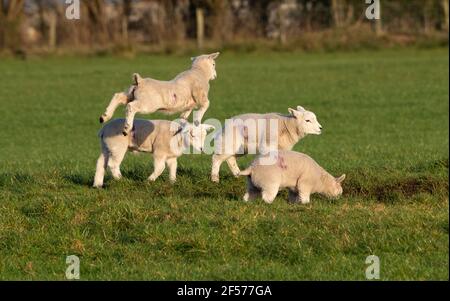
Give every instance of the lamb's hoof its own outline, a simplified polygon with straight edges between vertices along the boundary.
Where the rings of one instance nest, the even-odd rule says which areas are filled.
[[[219,183],[219,177],[217,176],[211,176],[211,181],[215,183]]]
[[[92,188],[99,189],[103,188],[103,185],[95,184],[92,186]]]
[[[300,203],[304,205],[311,203],[310,202],[310,200],[300,200]]]
[[[125,131],[122,132],[123,136],[128,136],[128,133]]]
[[[99,119],[99,121],[100,123],[104,123],[104,119],[102,115]]]
[[[247,193],[243,196],[243,200],[244,202],[248,202],[249,200],[249,193]]]

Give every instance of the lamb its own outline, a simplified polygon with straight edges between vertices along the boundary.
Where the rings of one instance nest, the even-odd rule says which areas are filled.
[[[161,175],[165,168],[166,163],[170,173],[169,178],[172,183],[176,181],[177,163],[177,158],[180,156],[192,145],[194,149],[201,152],[207,135],[207,131],[214,130],[213,126],[206,124],[202,124],[195,126],[187,122],[179,122],[163,120],[146,120],[136,119],[133,124],[133,128],[130,136],[126,137],[122,135],[122,129],[126,119],[116,119],[105,125],[100,131],[99,136],[101,143],[102,151],[97,161],[95,177],[93,187],[100,188],[103,186],[104,175],[106,167],[110,169],[114,178],[121,179],[120,165],[127,151],[152,153],[154,160],[154,171],[147,180],[154,181]]]
[[[193,109],[198,109],[194,117],[195,121],[195,125],[199,125],[210,104],[208,96],[210,86],[208,81],[213,80],[218,76],[215,69],[215,59],[219,56],[219,52],[207,55],[202,55],[192,58],[192,67],[188,70],[181,73],[173,79],[169,81],[161,81],[149,78],[143,78],[138,74],[134,74],[134,84],[129,88],[127,92],[116,93],[111,100],[105,112],[100,118],[100,123],[108,121],[113,115],[117,107],[122,104],[126,106],[126,121],[122,132],[124,136],[128,135],[136,113],[149,114],[158,111],[168,114],[182,113],[180,117],[187,120]]]
[[[341,184],[345,178],[345,174],[337,178],[333,177],[320,166],[308,155],[298,152],[281,150],[276,152],[276,156],[272,162],[262,160],[270,160],[269,154],[260,156],[254,160],[250,167],[239,173],[243,176],[248,176],[247,187],[247,191],[244,197],[244,201],[249,201],[261,195],[263,200],[267,203],[272,203],[276,196],[280,188],[289,188],[289,200],[292,202],[298,202],[305,204],[310,202],[310,194],[315,193],[320,193],[330,197],[339,197],[343,191]]]
[[[214,182],[219,182],[219,173],[221,164],[226,160],[228,165],[234,176],[238,176],[240,170],[236,161],[236,157],[251,153],[256,154],[270,151],[270,149],[262,149],[267,145],[275,149],[285,150],[289,150],[301,139],[309,134],[320,135],[322,127],[318,121],[314,113],[306,110],[302,106],[297,106],[297,109],[288,108],[290,115],[283,115],[278,113],[258,114],[245,114],[236,116],[231,118],[232,122],[230,126],[225,125],[224,129],[217,134],[215,141],[215,152],[212,158],[211,180]],[[265,121],[265,126],[256,126],[257,122]],[[262,142],[265,136],[265,143]]]

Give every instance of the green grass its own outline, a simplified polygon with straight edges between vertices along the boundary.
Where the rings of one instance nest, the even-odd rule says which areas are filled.
[[[310,155],[333,174],[347,173],[343,197],[336,201],[314,195],[310,205],[293,205],[286,202],[287,193],[283,191],[271,206],[259,201],[245,203],[240,200],[245,191],[245,179],[234,179],[224,164],[220,186],[209,181],[210,156],[186,156],[179,159],[178,182],[173,186],[168,183],[167,171],[156,183],[146,183],[153,166],[149,155],[127,156],[122,165],[123,181],[114,181],[108,175],[105,190],[90,189],[99,150],[97,132],[100,127],[97,121],[113,93],[128,87],[133,72],[166,80],[189,66],[187,57],[143,56],[132,60],[111,57],[93,58],[35,58],[28,61],[4,60],[0,62],[0,262],[0,279],[65,279],[66,255],[77,254],[81,260],[81,280],[89,279],[284,280],[365,279],[365,258],[373,253],[381,258],[381,280],[418,279],[448,279],[449,251],[448,187],[449,129],[448,48],[429,50],[394,50],[370,52],[324,54],[224,54],[218,61],[218,79],[211,84],[211,106],[205,117],[223,119],[244,112],[287,112],[288,107],[302,105],[315,112],[324,128],[323,135],[306,137],[294,148]],[[247,166],[251,156],[238,160],[241,167]],[[123,107],[114,116],[123,117]],[[161,118],[157,114],[143,118]]]

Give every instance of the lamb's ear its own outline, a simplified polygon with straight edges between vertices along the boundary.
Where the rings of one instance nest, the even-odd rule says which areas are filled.
[[[143,79],[138,73],[134,73],[133,76],[133,80],[135,85],[139,85],[141,83]]]
[[[210,58],[214,60],[215,59],[220,55],[220,52],[215,52],[217,53],[210,54],[209,57]]]
[[[184,126],[180,125],[176,128],[171,128],[170,131],[171,132],[173,136],[175,136],[182,132],[183,128],[183,127]]]
[[[342,175],[338,178],[336,178],[336,182],[338,183],[342,183],[344,180],[346,176],[344,173],[343,175]]]
[[[297,106],[297,111],[301,112],[305,112],[306,110],[301,106]]]
[[[291,115],[298,119],[302,118],[303,117],[303,113],[291,108],[288,109],[288,110]]]
[[[213,130],[214,132],[215,128],[215,127],[211,125],[207,124],[203,124],[204,129],[207,131]]]
[[[182,124],[181,127],[181,131],[182,133],[186,133],[190,131],[192,127],[191,124],[190,124],[186,122],[187,123]]]
[[[189,131],[191,125],[185,120],[184,119],[180,119],[176,121],[174,121],[171,123],[170,132],[174,134],[172,135],[175,136],[180,133],[184,133],[187,131]]]
[[[294,116],[295,116],[295,113],[297,111],[291,108],[288,108],[289,113]]]

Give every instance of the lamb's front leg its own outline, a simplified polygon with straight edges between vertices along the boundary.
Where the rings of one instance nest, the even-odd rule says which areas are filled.
[[[302,204],[306,204],[310,203],[310,195],[311,193],[309,189],[304,187],[302,189],[298,188],[298,191],[297,202],[299,202]]]
[[[207,100],[205,102],[201,104],[200,108],[198,111],[194,112],[194,125],[198,126],[199,125],[200,125],[204,115],[208,109],[210,104],[209,100],[205,99]]]
[[[266,203],[271,204],[274,200],[276,197],[278,193],[278,189],[273,188],[266,190],[262,190],[262,194],[261,192],[262,198]]]
[[[153,173],[149,176],[148,180],[150,181],[154,181],[161,175],[165,168],[165,166],[166,158],[161,156],[155,156],[154,159],[154,169]]]
[[[189,117],[193,109],[189,109],[188,111],[183,112],[180,116],[181,119],[188,120]]]
[[[118,93],[114,94],[114,95],[105,111],[100,117],[99,119],[100,123],[103,123],[109,120],[113,115],[117,107],[121,104],[126,105],[128,101],[128,97],[127,94],[123,93]]]
[[[300,179],[297,180],[296,189],[296,202],[300,202],[302,204],[306,204],[310,202],[311,187],[307,184],[304,183],[302,184]]]
[[[128,103],[126,107],[126,120],[124,125],[123,132],[122,132],[124,136],[127,136],[131,130],[133,125],[134,119],[135,114],[139,111],[139,104],[137,101],[133,101],[133,102]]]
[[[171,159],[167,159],[166,162],[168,166],[169,170],[169,179],[171,183],[175,183],[176,179],[177,167],[177,158],[169,158]]]

